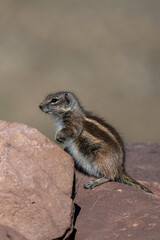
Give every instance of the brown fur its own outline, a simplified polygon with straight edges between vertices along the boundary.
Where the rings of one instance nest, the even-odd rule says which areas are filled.
[[[124,146],[123,141],[118,132],[109,124],[100,118],[88,112],[83,109],[75,95],[69,92],[57,92],[57,93],[48,95],[40,105],[41,110],[47,113],[52,114],[56,121],[57,128],[56,139],[58,143],[64,143],[65,149],[73,158],[75,163],[75,167],[80,171],[90,176],[96,177],[98,179],[90,181],[84,185],[85,188],[89,188],[91,189],[103,183],[110,181],[116,181],[130,185],[143,190],[147,192],[152,193],[149,189],[144,186],[136,181],[127,174],[125,170],[125,150]]]

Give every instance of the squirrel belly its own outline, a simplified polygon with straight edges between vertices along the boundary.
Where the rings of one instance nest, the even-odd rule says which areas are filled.
[[[97,165],[94,164],[89,157],[78,151],[76,146],[73,142],[73,144],[65,148],[64,150],[69,153],[72,157],[74,161],[75,168],[79,171],[89,176],[96,177],[94,178],[98,178],[102,177],[100,170]]]
[[[100,170],[97,164],[94,163],[93,158],[89,152],[89,149],[87,149],[86,140],[86,138],[84,141],[84,138],[83,133],[82,133],[79,139],[74,141],[66,146],[64,150],[69,153],[72,157],[74,161],[75,167],[76,169],[85,174],[89,176],[95,177],[98,178],[102,177],[101,171]],[[83,151],[81,151],[80,146],[82,147],[81,144],[82,140],[85,145],[85,146],[83,149]]]

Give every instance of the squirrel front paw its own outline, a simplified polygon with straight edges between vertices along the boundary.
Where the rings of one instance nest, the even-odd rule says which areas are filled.
[[[56,141],[59,143],[63,144],[66,140],[66,138],[63,132],[59,131],[56,135]]]

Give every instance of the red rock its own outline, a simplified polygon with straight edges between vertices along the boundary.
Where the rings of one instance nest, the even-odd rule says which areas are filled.
[[[141,190],[122,184],[115,182],[109,182],[91,190],[87,190],[83,188],[83,184],[92,179],[77,172],[76,174],[78,189],[77,194],[75,198],[75,202],[81,209],[76,221],[75,228],[77,230],[75,240],[108,240],[112,239],[125,240],[123,239],[132,240],[158,240],[160,232],[160,154],[160,144],[128,144],[127,147],[127,165],[126,163],[128,173],[137,180],[149,187],[156,195],[148,194]]]
[[[0,225],[0,240],[27,240],[27,238],[26,238],[21,234],[10,228],[6,226],[2,225]]]
[[[11,227],[22,234],[27,238],[33,240],[49,240],[58,238],[65,235],[67,232],[66,239],[72,229],[73,207],[73,202],[71,198],[72,193],[74,169],[71,157],[60,148],[49,140],[35,129],[29,127],[25,125],[16,123],[7,123],[3,121],[0,121],[0,223]]]

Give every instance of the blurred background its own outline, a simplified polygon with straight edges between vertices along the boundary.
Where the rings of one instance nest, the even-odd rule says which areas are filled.
[[[50,139],[54,140],[54,131],[53,122],[50,116],[41,112],[38,107],[43,98],[50,93],[62,90],[67,90],[75,92],[86,109],[93,111],[107,120],[116,127],[127,142],[155,142],[160,141],[160,0],[53,0],[13,0],[0,0],[0,120],[21,122],[38,129]]]

